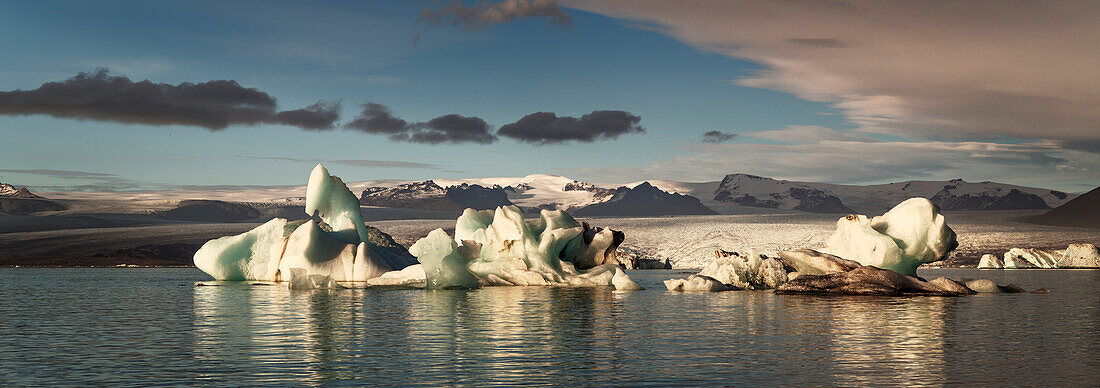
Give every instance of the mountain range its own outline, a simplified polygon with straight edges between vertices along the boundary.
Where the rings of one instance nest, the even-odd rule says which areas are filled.
[[[532,212],[541,209],[563,209],[582,216],[637,216],[735,214],[802,211],[813,213],[844,214],[852,213],[879,214],[907,198],[916,197],[928,198],[945,210],[1007,210],[1050,209],[1072,200],[1076,195],[1053,190],[991,182],[968,182],[958,179],[947,181],[910,181],[864,186],[780,180],[745,174],[731,174],[716,182],[693,183],[659,180],[637,182],[616,187],[602,186],[553,175],[539,174],[518,178],[496,178],[410,182],[364,188],[360,203],[373,206],[456,211],[466,208],[486,209],[513,204]]]

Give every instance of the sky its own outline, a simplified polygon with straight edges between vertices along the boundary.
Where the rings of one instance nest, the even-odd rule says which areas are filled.
[[[159,190],[206,185],[301,185],[318,161],[346,180],[461,178],[555,174],[596,183],[622,183],[650,179],[711,182],[731,173],[746,173],[783,179],[859,184],[920,180],[998,181],[1082,193],[1100,184],[1100,3],[1088,1],[820,1],[507,0],[501,1],[343,1],[339,2],[217,1],[4,2],[0,8],[0,135],[0,181],[43,191]]]

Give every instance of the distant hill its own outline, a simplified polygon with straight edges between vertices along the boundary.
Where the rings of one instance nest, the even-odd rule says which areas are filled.
[[[583,207],[572,213],[577,216],[617,216],[621,217],[642,216],[687,215],[714,215],[718,213],[702,204],[699,199],[691,196],[663,191],[646,182],[644,182],[631,188],[625,187],[618,188],[608,200]]]
[[[1044,214],[1030,219],[1029,221],[1040,224],[1092,228],[1100,228],[1100,186],[1067,202],[1059,207],[1055,208]]]

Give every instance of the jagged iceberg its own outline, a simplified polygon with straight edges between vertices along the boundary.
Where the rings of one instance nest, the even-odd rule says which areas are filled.
[[[330,175],[323,165],[318,164],[311,173],[307,189],[305,210],[313,219],[291,222],[279,217],[243,234],[224,237],[208,241],[195,253],[194,260],[197,267],[218,280],[252,280],[286,282],[293,288],[331,288],[338,282],[364,282],[390,271],[402,269],[414,263],[412,258],[390,252],[387,245],[395,245],[387,238],[378,236],[363,223],[358,201],[340,178]]]
[[[924,198],[911,198],[899,204],[885,214],[868,219],[865,215],[849,215],[838,220],[837,229],[829,239],[823,252],[868,265],[892,270],[905,275],[915,275],[917,269],[921,264],[941,260],[958,245],[954,231],[946,225],[944,218],[935,204]]]
[[[577,221],[566,212],[557,210],[542,210],[539,218],[526,222],[517,206],[505,206],[482,211],[466,209],[456,222],[455,233],[453,238],[441,229],[434,230],[410,247],[410,252],[421,262],[427,288],[475,288],[481,286],[611,286],[621,290],[636,290],[645,289],[636,283],[615,262],[614,250],[623,239],[621,233],[605,229],[592,228]],[[402,277],[395,275],[384,275],[395,279]]]
[[[991,254],[983,255],[978,265],[979,269],[1040,269],[1063,268],[1100,268],[1100,253],[1094,244],[1071,244],[1064,250],[1056,250],[1050,251],[1033,248],[1011,248],[1004,254],[1003,259]]]

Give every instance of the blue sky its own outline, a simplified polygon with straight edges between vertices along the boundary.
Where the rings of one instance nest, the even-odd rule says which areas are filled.
[[[274,185],[302,183],[314,161],[361,160],[415,162],[427,167],[329,166],[345,180],[455,178],[554,173],[597,182],[626,182],[644,179],[717,180],[727,173],[746,172],[783,178],[858,183],[922,179],[998,180],[1078,191],[1097,184],[1097,154],[1061,146],[1069,137],[1045,138],[1012,132],[947,133],[921,127],[921,120],[883,130],[867,123],[867,116],[823,82],[808,91],[775,83],[745,82],[782,69],[781,61],[692,35],[674,20],[663,20],[638,7],[624,11],[612,3],[563,3],[560,8],[572,19],[568,26],[554,26],[539,18],[522,19],[471,30],[421,21],[421,11],[447,5],[433,2],[188,2],[42,2],[7,2],[0,13],[0,48],[11,54],[0,57],[0,91],[28,90],[102,67],[113,75],[168,84],[228,79],[276,98],[279,110],[298,109],[322,100],[342,103],[340,124],[352,120],[366,101],[386,105],[399,117],[414,123],[451,113],[482,118],[495,129],[538,111],[576,117],[598,110],[621,110],[640,117],[645,133],[626,133],[612,139],[539,145],[502,137],[494,143],[424,144],[394,141],[385,136],[344,129],[309,131],[282,124],[236,125],[217,131],[186,125],[153,125],[65,118],[41,114],[0,116],[0,181],[46,189],[157,189],[183,185]],[[830,155],[822,144],[851,149],[879,148],[867,161],[796,159],[789,155]],[[702,135],[711,130],[739,135],[725,144],[702,143]],[[1027,165],[1037,155],[1054,157],[1054,162]],[[900,148],[911,154],[902,159],[890,155]],[[824,134],[823,144],[803,141]],[[108,174],[110,178],[57,171]]]

